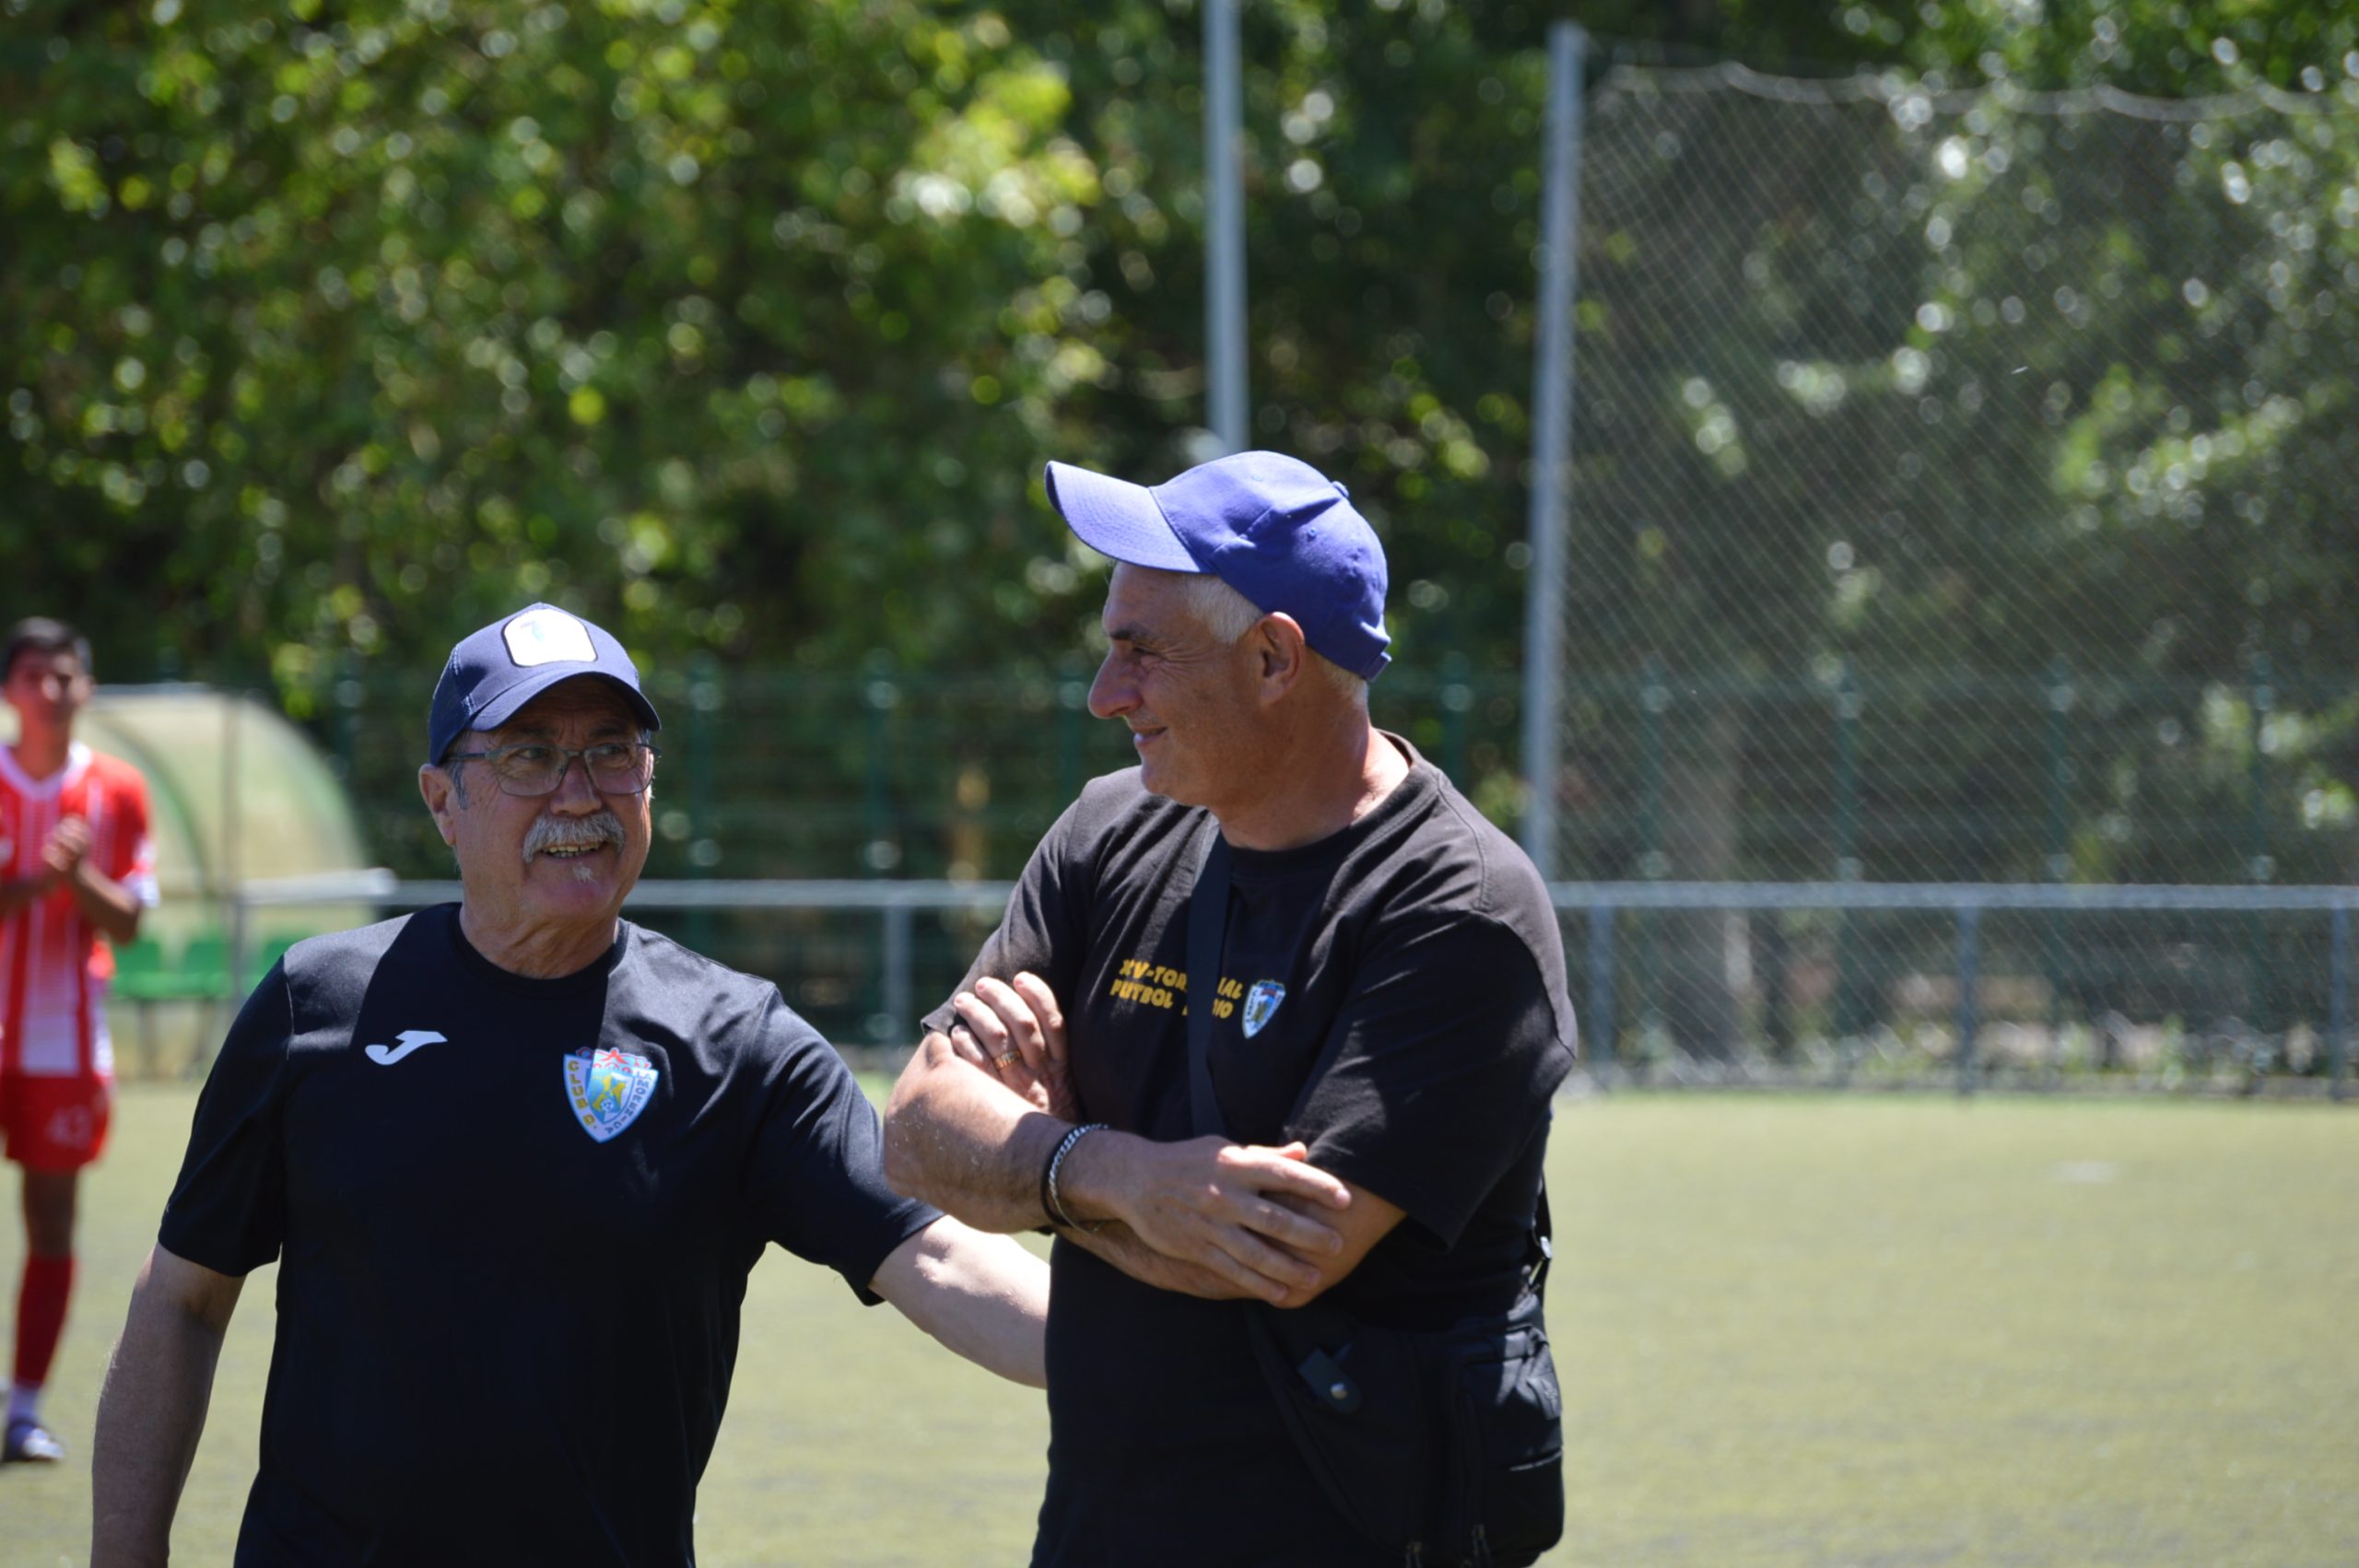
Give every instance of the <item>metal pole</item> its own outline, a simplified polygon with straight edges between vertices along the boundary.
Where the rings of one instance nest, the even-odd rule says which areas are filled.
[[[1609,1073],[1615,1059],[1615,1023],[1614,1015],[1615,967],[1614,928],[1616,912],[1612,905],[1599,904],[1590,909],[1589,949],[1589,1014],[1583,1033],[1589,1040],[1597,1068]]]
[[[866,875],[884,876],[898,865],[898,847],[895,839],[891,797],[889,715],[899,703],[900,692],[890,666],[879,660],[864,685],[865,728],[863,821],[866,839],[863,860]]]
[[[222,800],[220,892],[227,956],[226,981],[229,994],[221,1000],[234,1010],[241,995],[246,938],[239,893],[242,871],[242,803],[240,784],[240,690],[225,691],[222,713],[221,785]]]
[[[911,1013],[911,971],[913,909],[909,904],[896,903],[884,908],[880,1016],[875,1022],[874,1037],[879,1044],[898,1046],[913,1044]]]
[[[2068,718],[2077,700],[2070,664],[2060,654],[2052,662],[2046,685],[2048,849],[2045,863],[2046,881],[2062,884],[2070,876],[2069,813],[2070,788],[2072,779]],[[2041,930],[2043,960],[2048,987],[2048,1080],[2049,1088],[2060,1086],[2062,1077],[2065,982],[2061,918],[2052,913],[2042,918]]]
[[[1854,671],[1848,659],[1841,669],[1835,698],[1836,757],[1834,843],[1836,881],[1848,884],[1862,879],[1863,863],[1859,851],[1860,802],[1858,732],[1864,700]],[[1848,1045],[1863,1036],[1873,1022],[1864,978],[1859,974],[1860,932],[1854,911],[1848,907],[1839,912],[1836,936],[1835,1010],[1838,1039]]]
[[[2338,1102],[2344,1097],[2348,1051],[2351,932],[2349,908],[2339,906],[2331,911],[2330,1006],[2328,1045],[2331,1097]]]
[[[1523,758],[1526,795],[1522,839],[1526,851],[1545,878],[1557,876],[1555,785],[1561,659],[1567,473],[1573,392],[1573,304],[1575,300],[1584,34],[1577,24],[1559,21],[1550,30],[1550,86],[1543,155],[1543,240],[1537,253],[1540,290],[1533,401],[1534,440],[1528,515],[1531,557],[1528,564]]]
[[[2249,835],[2247,871],[2249,883],[2261,885],[2274,880],[2274,862],[2270,848],[2268,756],[2263,744],[2274,698],[2271,664],[2265,653],[2253,656],[2251,673],[2248,791]],[[2248,965],[2250,978],[2245,1015],[2251,1026],[2264,1035],[2276,1033],[2287,1021],[2279,1013],[2275,965],[2263,917],[2253,915],[2247,921]]]
[[[721,699],[719,665],[710,651],[698,651],[689,662],[688,708],[684,762],[687,770],[690,840],[688,849],[689,877],[708,877],[718,861],[720,849],[714,802],[716,763],[713,750]],[[685,925],[689,945],[699,952],[710,952],[713,936],[713,919],[710,910],[690,911]]]
[[[1956,911],[1957,977],[1959,989],[1956,1020],[1958,1037],[1956,1045],[1957,1087],[1960,1095],[1971,1094],[1974,1087],[1974,1042],[1978,1031],[1978,946],[1979,907],[1963,904]]]
[[[1246,450],[1248,427],[1245,313],[1245,282],[1241,174],[1241,102],[1238,31],[1236,0],[1207,0],[1204,9],[1205,94],[1204,148],[1207,236],[1206,324],[1210,428],[1225,453]]]

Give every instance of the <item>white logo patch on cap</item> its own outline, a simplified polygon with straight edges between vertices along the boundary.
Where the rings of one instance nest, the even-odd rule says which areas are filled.
[[[519,666],[527,667],[559,661],[594,662],[596,656],[586,626],[575,617],[558,609],[530,610],[509,622],[503,628],[503,638],[512,661]]]

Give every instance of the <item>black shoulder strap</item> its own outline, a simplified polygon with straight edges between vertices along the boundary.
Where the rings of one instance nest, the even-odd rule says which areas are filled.
[[[1209,1054],[1225,931],[1230,873],[1230,852],[1217,823],[1208,816],[1205,840],[1189,905],[1187,965],[1188,981],[1187,1027],[1192,1120],[1195,1133],[1226,1136],[1226,1128],[1216,1100],[1209,1069]]]

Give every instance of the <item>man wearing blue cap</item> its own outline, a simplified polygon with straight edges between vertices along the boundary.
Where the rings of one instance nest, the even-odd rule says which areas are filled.
[[[746,1277],[769,1241],[840,1271],[862,1301],[887,1300],[957,1352],[1018,1381],[1040,1383],[1047,1270],[1021,1247],[892,1193],[881,1176],[878,1120],[839,1057],[766,983],[728,969],[619,918],[647,855],[658,716],[616,639],[565,610],[536,603],[461,641],[434,691],[421,792],[461,873],[463,902],[296,946],[255,989],[220,1050],[101,1397],[94,1457],[94,1565],[159,1562],[202,1423],[215,1359],[246,1273],[277,1258],[277,1330],[259,1450],[236,1559],[242,1564],[690,1563],[694,1495],[725,1405]]]
[[[1047,1365],[1052,1442],[1033,1564],[1531,1562],[1562,1528],[1556,1396],[1535,1295],[1545,1230],[1539,1196],[1550,1097],[1574,1059],[1575,1032],[1555,914],[1531,862],[1403,740],[1370,724],[1366,688],[1389,662],[1383,551],[1344,489],[1293,458],[1250,451],[1201,465],[1154,489],[1050,462],[1048,497],[1077,536],[1114,560],[1091,710],[1131,729],[1139,766],[1092,781],[1047,836],[957,994],[935,1013],[887,1108],[886,1165],[893,1183],[984,1229],[1055,1228]]]

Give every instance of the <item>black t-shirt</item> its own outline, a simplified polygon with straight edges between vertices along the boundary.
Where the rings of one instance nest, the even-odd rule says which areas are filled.
[[[1520,1288],[1553,1093],[1573,1062],[1575,1032],[1555,912],[1529,860],[1397,737],[1413,766],[1407,778],[1357,823],[1315,844],[1277,853],[1236,849],[1210,1067],[1230,1137],[1244,1143],[1308,1142],[1312,1163],[1400,1206],[1407,1216],[1325,1300],[1391,1327],[1436,1327],[1512,1302]],[[1052,1445],[1034,1565],[1261,1562],[1314,1564],[1391,1561],[1364,1546],[1327,1503],[1290,1445],[1246,1340],[1246,1304],[1208,1302],[1144,1286],[1062,1239],[1055,1246],[1048,1345]],[[967,981],[1029,969],[1049,981],[1065,1010],[1075,1088],[1086,1117],[1164,1141],[1192,1137],[1184,1011],[1200,989],[1187,972],[1187,913],[1206,815],[1144,793],[1134,768],[1093,781],[1044,839]]]
[[[166,1249],[232,1276],[279,1258],[276,1328],[259,1457],[236,1560],[244,1564],[682,1564],[693,1562],[693,1497],[724,1410],[748,1272],[769,1241],[840,1271],[860,1295],[888,1253],[939,1216],[890,1192],[880,1172],[878,1120],[838,1055],[769,986],[626,922],[608,954],[579,974],[546,981],[509,974],[473,951],[452,906],[296,946],[249,998],[214,1065],[160,1233]]]

